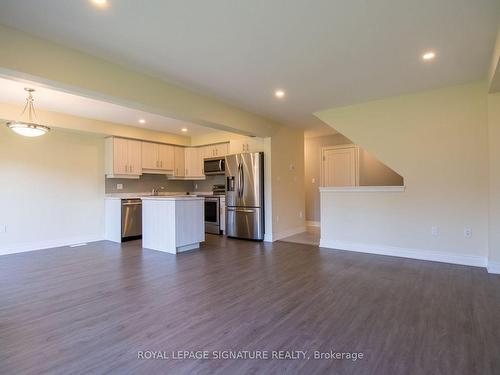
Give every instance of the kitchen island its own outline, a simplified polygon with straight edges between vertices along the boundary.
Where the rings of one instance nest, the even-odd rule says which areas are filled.
[[[155,196],[141,197],[142,201],[142,247],[174,254],[192,249],[199,248],[199,244],[205,240],[204,210],[204,197],[188,196]]]

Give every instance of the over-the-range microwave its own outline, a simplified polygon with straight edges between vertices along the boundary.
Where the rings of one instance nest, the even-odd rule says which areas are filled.
[[[217,158],[209,158],[204,160],[204,174],[207,175],[224,175],[225,173],[225,158],[223,157],[219,157]]]

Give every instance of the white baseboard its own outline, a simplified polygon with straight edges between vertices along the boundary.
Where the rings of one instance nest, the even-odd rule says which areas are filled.
[[[489,273],[496,274],[500,274],[500,262],[489,262],[487,266],[487,269]]]
[[[37,242],[23,243],[14,244],[0,250],[0,255],[4,255],[32,251],[41,250],[51,248],[61,247],[68,246],[76,244],[93,242],[100,241],[104,239],[103,237],[77,237],[73,238],[61,239],[53,240],[49,240]]]
[[[382,245],[356,243],[347,241],[320,239],[320,247],[334,249],[358,252],[372,254],[392,256],[423,260],[434,261],[455,264],[482,267],[486,267],[487,263],[487,258],[485,257],[469,255],[462,255],[444,252],[431,251]]]
[[[320,221],[306,221],[306,226],[319,227],[320,227]]]

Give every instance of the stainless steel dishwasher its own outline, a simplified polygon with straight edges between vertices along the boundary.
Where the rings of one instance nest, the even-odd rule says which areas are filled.
[[[142,203],[141,199],[122,199],[121,204],[121,211],[122,221],[121,225],[122,231],[122,241],[132,240],[142,238]]]

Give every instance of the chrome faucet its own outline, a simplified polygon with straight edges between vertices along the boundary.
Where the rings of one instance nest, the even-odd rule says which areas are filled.
[[[153,188],[152,191],[152,195],[154,196],[158,196],[160,188],[162,191],[164,188],[163,186],[158,188]]]

